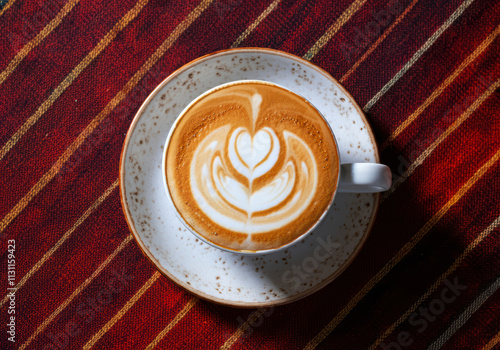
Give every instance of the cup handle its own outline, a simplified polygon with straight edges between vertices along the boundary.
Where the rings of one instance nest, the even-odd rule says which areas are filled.
[[[386,191],[391,187],[392,181],[392,176],[390,168],[385,165],[377,163],[346,163],[341,165],[338,192],[343,193],[373,193]]]

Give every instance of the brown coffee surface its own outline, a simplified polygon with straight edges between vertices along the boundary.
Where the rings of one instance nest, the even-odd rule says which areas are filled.
[[[234,250],[246,250],[253,251],[277,248],[293,241],[312,228],[319,220],[329,205],[336,188],[339,162],[336,146],[330,128],[318,111],[303,98],[280,87],[262,82],[240,82],[222,87],[195,101],[180,117],[171,134],[166,154],[166,177],[170,195],[177,210],[187,224],[199,234],[217,245]]]

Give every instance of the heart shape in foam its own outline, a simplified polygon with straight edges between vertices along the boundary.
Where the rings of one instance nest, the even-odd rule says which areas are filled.
[[[280,144],[275,132],[270,127],[265,127],[256,132],[253,138],[246,128],[238,127],[232,132],[229,142],[228,155],[233,166],[237,171],[248,179],[250,183],[255,179],[270,171],[277,161],[280,153]]]
[[[318,180],[317,165],[313,154],[308,145],[299,137],[288,131],[283,131],[283,145],[273,129],[265,127],[256,132],[253,138],[245,127],[238,127],[231,132],[231,126],[227,125],[214,130],[200,142],[193,156],[190,167],[190,181],[191,191],[198,206],[214,223],[228,229],[243,233],[251,234],[271,231],[298,218],[310,204],[316,191]],[[272,170],[277,164],[281,164],[281,169],[258,188],[253,189],[253,184],[256,179]],[[233,176],[235,170],[248,179],[248,184],[241,182]],[[234,170],[226,166],[224,154],[226,154]],[[264,216],[253,216],[254,213],[273,210]],[[283,158],[283,163],[277,161],[281,153]],[[229,142],[220,141],[229,137]]]
[[[257,165],[266,158],[266,156],[271,152],[272,142],[271,137],[268,132],[264,130],[260,130],[256,133],[253,139],[246,130],[240,133],[237,137],[236,142],[236,149],[238,154],[242,160],[244,164],[246,164],[251,171],[253,171],[256,165]]]

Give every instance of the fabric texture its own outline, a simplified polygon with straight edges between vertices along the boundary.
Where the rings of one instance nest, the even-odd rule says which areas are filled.
[[[500,2],[489,0],[311,0],[205,0],[171,1],[0,0],[0,284],[2,288],[0,349],[402,349],[499,349],[500,340],[500,105]],[[119,159],[126,133],[136,111],[155,86],[181,66],[205,54],[233,47],[267,47],[295,54],[323,68],[344,85],[365,112],[378,140],[381,162],[392,167],[393,187],[383,195],[374,226],[358,257],[337,279],[316,293],[291,304],[260,310],[237,309],[214,304],[194,297],[157,272],[133,240],[122,211],[118,187]]]

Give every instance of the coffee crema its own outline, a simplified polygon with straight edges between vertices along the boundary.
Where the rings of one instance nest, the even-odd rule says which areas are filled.
[[[322,216],[329,205],[336,189],[339,163],[335,142],[329,127],[318,111],[303,98],[287,90],[272,84],[252,81],[235,83],[218,88],[195,101],[180,116],[171,133],[166,153],[166,176],[169,193],[177,210],[187,224],[197,233],[216,245],[229,249],[241,251],[254,251],[278,248],[291,242],[310,230]]]

